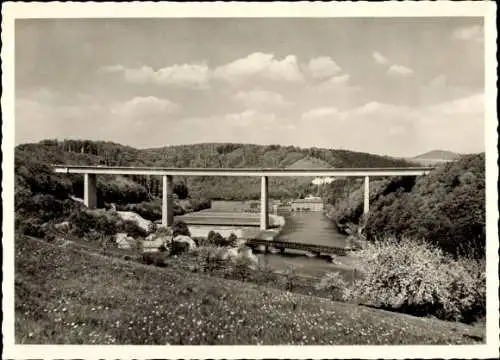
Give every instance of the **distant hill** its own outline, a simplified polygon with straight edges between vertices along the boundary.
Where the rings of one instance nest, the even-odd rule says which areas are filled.
[[[443,150],[433,150],[414,157],[414,159],[438,160],[451,161],[456,160],[463,155],[449,151]]]

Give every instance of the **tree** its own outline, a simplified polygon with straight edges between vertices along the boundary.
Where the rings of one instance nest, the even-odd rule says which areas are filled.
[[[173,192],[177,195],[180,200],[185,199],[188,197],[189,193],[188,189],[184,182],[179,182],[181,183],[175,183],[173,187]]]

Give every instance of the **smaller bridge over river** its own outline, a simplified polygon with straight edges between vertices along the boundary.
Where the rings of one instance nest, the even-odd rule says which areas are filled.
[[[347,250],[346,248],[313,244],[300,243],[278,240],[272,240],[260,239],[259,237],[247,240],[246,245],[252,248],[259,246],[265,246],[267,252],[270,247],[274,247],[282,252],[286,249],[295,250],[307,251],[312,253],[318,256],[321,254],[338,255],[342,256],[346,254]]]

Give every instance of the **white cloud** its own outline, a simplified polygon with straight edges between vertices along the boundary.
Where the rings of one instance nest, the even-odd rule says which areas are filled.
[[[313,119],[328,118],[339,117],[343,117],[343,113],[340,112],[337,108],[333,107],[321,107],[317,108],[311,109],[303,113],[301,117],[306,120]]]
[[[384,65],[389,63],[388,59],[383,55],[380,53],[376,51],[372,53],[372,56],[378,64]]]
[[[427,111],[435,115],[436,117],[441,116],[447,116],[460,114],[461,116],[470,115],[480,115],[484,114],[484,94],[476,94],[466,97],[454,100],[448,101],[428,107]]]
[[[412,69],[409,68],[402,65],[393,64],[395,65],[391,65],[387,72],[388,74],[395,75],[399,75],[406,76],[411,75],[414,73]]]
[[[484,131],[485,118],[484,99],[484,94],[476,94],[434,105],[421,110],[418,113],[420,118],[418,130],[419,141],[423,149],[441,148],[453,151],[466,152],[475,152],[484,151],[485,146]]]
[[[191,64],[176,64],[162,68],[156,71],[152,68],[148,66],[143,66],[139,68],[126,68],[121,65],[114,65],[101,68],[100,71],[107,72],[114,72],[123,73],[124,78],[129,82],[141,84],[150,83],[161,85],[173,85],[186,88],[200,89],[204,89],[208,88],[211,72],[206,64],[189,63]]]
[[[241,91],[234,95],[233,94],[233,99],[237,100],[246,106],[250,108],[255,107],[260,107],[287,106],[292,104],[292,103],[284,99],[283,95],[278,93],[264,90],[255,89],[250,91]]]
[[[345,75],[336,76],[331,78],[326,82],[329,84],[346,84],[350,79],[350,75],[348,74],[343,74]]]
[[[151,96],[147,97],[136,97],[124,103],[119,103],[111,105],[111,114],[120,117],[133,118],[140,122],[147,121],[149,117],[163,116],[172,114],[180,110],[180,106],[167,99],[161,99]]]
[[[279,81],[296,82],[303,80],[303,75],[299,69],[296,56],[291,54],[280,60],[275,58],[273,54],[266,54],[257,52],[249,55],[248,56],[218,67],[214,71],[214,77],[231,83],[235,83],[249,79],[258,76],[262,78]]]
[[[269,127],[271,125],[276,122],[276,114],[272,113],[259,112],[253,109],[248,109],[239,113],[231,113],[224,115],[223,119],[231,126],[242,127],[247,127],[260,125],[265,127]]]
[[[411,108],[404,106],[400,106],[391,104],[381,103],[374,101],[365,104],[361,106],[349,110],[346,112],[350,115],[372,115],[376,114],[389,115],[395,115],[393,114],[399,115],[408,114],[411,110]]]
[[[331,78],[316,85],[307,85],[307,89],[317,92],[325,92],[342,90],[343,91],[347,90],[348,86],[352,90],[356,89],[348,85],[350,78],[350,74],[342,74],[344,75],[335,76],[331,77]]]
[[[336,74],[341,71],[341,67],[334,62],[330,57],[324,56],[314,58],[309,61],[307,68],[312,77],[317,78],[323,78],[330,77]]]
[[[479,25],[474,25],[472,26],[459,28],[454,31],[453,33],[453,37],[460,40],[480,42],[484,42],[484,30],[483,26]]]

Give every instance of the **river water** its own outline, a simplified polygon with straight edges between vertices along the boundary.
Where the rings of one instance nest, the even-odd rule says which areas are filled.
[[[346,237],[338,232],[334,224],[321,212],[299,212],[279,211],[278,215],[284,216],[286,223],[278,239],[287,241],[344,247],[346,242]],[[257,255],[262,261],[266,262],[275,269],[283,271],[290,268],[294,268],[296,272],[303,276],[320,277],[327,272],[338,271],[342,273],[347,277],[351,277],[352,268],[350,265],[351,260],[348,256],[344,257],[337,256],[333,264],[328,257],[308,257],[305,252],[289,250],[286,250],[285,254],[265,254],[261,253]]]
[[[284,241],[306,243],[329,246],[344,247],[346,242],[345,236],[339,233],[334,223],[321,212],[299,212],[281,211],[277,214],[285,217],[285,224],[279,238]]]

